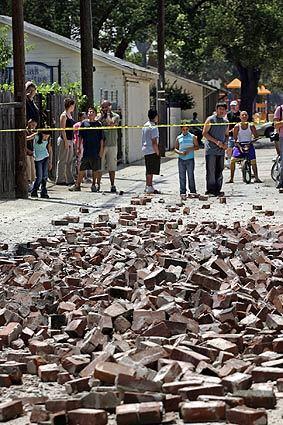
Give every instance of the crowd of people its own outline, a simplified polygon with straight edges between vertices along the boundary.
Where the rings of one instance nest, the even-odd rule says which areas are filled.
[[[230,179],[225,183],[234,184],[234,179],[236,163],[248,157],[252,169],[255,183],[262,183],[259,177],[256,159],[256,152],[253,144],[258,138],[255,126],[249,122],[248,112],[239,110],[239,104],[236,100],[231,102],[231,108],[227,113],[227,104],[223,102],[217,102],[215,112],[207,118],[204,124],[201,137],[205,138],[206,185],[206,195],[213,196],[223,196],[223,172],[225,165],[225,157],[230,173]],[[199,123],[194,115],[193,120],[183,122],[181,126],[181,133],[175,140],[175,151],[178,156],[178,163],[180,194],[182,200],[187,198],[187,182],[190,193],[196,193],[196,187],[194,174],[195,164],[194,152],[199,149],[199,137],[194,127],[200,128],[194,125]],[[160,166],[160,159],[158,145],[159,139],[158,126],[158,114],[156,110],[151,109],[148,113],[149,120],[144,126],[142,133],[142,149],[144,154],[146,171],[146,185],[145,192],[150,193],[158,193],[153,184],[153,175],[159,174]],[[282,120],[283,110],[283,104],[276,109],[274,116],[275,128],[279,135],[280,151],[283,152],[283,124]],[[281,156],[281,169],[277,189],[283,188],[283,156]]]
[[[225,102],[220,102],[216,104],[215,112],[205,120],[202,131],[195,112],[192,120],[182,122],[180,135],[175,140],[175,152],[178,157],[178,165],[180,192],[181,200],[187,199],[187,183],[190,194],[197,192],[194,174],[195,166],[195,151],[199,149],[203,138],[205,139],[206,185],[206,194],[210,196],[223,196],[223,172],[225,164],[230,168],[230,178],[226,183],[233,184],[236,164],[248,155],[253,172],[254,182],[261,183],[258,173],[255,149],[253,143],[258,138],[255,126],[249,122],[247,111],[240,111],[238,101],[231,101],[229,112]],[[116,128],[119,124],[119,115],[112,111],[112,104],[107,100],[103,100],[98,111],[96,107],[90,107],[87,112],[79,112],[77,123],[74,119],[73,114],[76,106],[74,99],[66,98],[64,104],[64,110],[60,117],[60,134],[57,141],[58,149],[58,158],[56,168],[56,185],[69,186],[69,191],[80,191],[82,182],[91,180],[91,192],[100,192],[102,172],[107,170],[109,174],[111,193],[116,193],[115,178],[117,167],[117,149],[118,133]],[[35,131],[40,122],[40,113],[34,101],[36,90],[35,84],[27,81],[26,85],[27,135],[27,170],[29,189],[32,197],[38,197],[39,189],[41,198],[49,198],[47,191],[48,172],[52,167],[52,149],[50,139],[51,133],[50,129]],[[160,158],[159,145],[158,114],[155,109],[149,109],[148,114],[148,121],[143,125],[141,141],[143,154],[145,160],[146,180],[145,193],[159,193],[153,184],[153,176],[160,174]],[[283,148],[283,125],[282,121],[283,105],[276,109],[274,117],[275,127],[279,135],[279,141],[281,152]],[[278,188],[283,188],[283,170],[281,157],[281,172]],[[248,145],[248,151],[244,152]]]
[[[117,167],[117,154],[118,134],[117,129],[108,130],[104,127],[118,127],[120,119],[119,115],[112,111],[111,101],[105,100],[101,101],[99,114],[96,107],[90,107],[87,112],[79,112],[77,123],[72,116],[76,107],[74,99],[66,98],[64,102],[64,110],[60,117],[60,134],[57,141],[58,155],[55,184],[62,186],[69,186],[69,191],[80,191],[82,180],[88,181],[90,172],[92,179],[91,191],[96,192],[100,191],[102,171],[107,170],[109,174],[111,193],[116,193],[115,178]],[[52,167],[52,150],[50,138],[51,130],[47,128],[36,131],[40,121],[40,112],[34,100],[36,89],[35,83],[26,82],[26,91],[27,131],[27,176],[31,197],[38,197],[40,193],[41,198],[49,198],[47,191],[48,172]]]

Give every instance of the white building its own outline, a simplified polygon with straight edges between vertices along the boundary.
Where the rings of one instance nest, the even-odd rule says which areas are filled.
[[[120,108],[122,113],[122,125],[142,125],[147,119],[147,114],[150,104],[150,86],[157,81],[158,73],[112,56],[93,48],[94,84],[94,98],[97,103],[102,99],[108,99],[113,102],[113,106]],[[69,82],[75,82],[80,81],[81,72],[80,67],[80,43],[25,22],[24,29],[27,38],[27,42],[31,47],[26,53],[26,77],[38,83],[44,80],[51,83],[62,80],[62,84]],[[122,146],[123,162],[129,163],[142,158],[140,136],[140,130],[136,129],[123,130]],[[10,17],[0,15],[0,25],[12,26],[12,21]]]

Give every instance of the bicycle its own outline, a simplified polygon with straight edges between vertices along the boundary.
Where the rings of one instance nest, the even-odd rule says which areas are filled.
[[[277,155],[276,159],[275,159],[273,164],[271,168],[271,177],[274,182],[277,183],[279,182],[281,169],[280,159],[280,155]]]
[[[252,175],[252,168],[251,161],[249,157],[249,153],[250,147],[258,138],[256,138],[249,142],[243,143],[241,144],[242,154],[243,152],[242,167],[242,174],[243,180],[246,184],[250,184],[251,183]]]

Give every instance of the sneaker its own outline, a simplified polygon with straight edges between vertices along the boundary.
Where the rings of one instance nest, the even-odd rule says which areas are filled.
[[[101,185],[97,184],[97,192],[100,192],[100,186]]]
[[[92,183],[92,179],[88,177],[87,176],[84,180],[85,183]]]
[[[91,192],[98,192],[97,186],[95,184],[91,186]]]
[[[33,191],[35,190],[31,191],[31,197],[34,198],[38,198],[38,194],[37,191]]]
[[[264,183],[259,179],[255,179],[254,182],[255,183]]]
[[[226,181],[226,184],[233,184],[234,183],[233,180],[229,179],[231,180]]]
[[[112,185],[110,191],[112,193],[116,193],[117,191],[116,186],[114,185]]]
[[[220,197],[226,196],[224,195],[226,194],[222,191],[223,192],[219,192],[215,194],[215,196]]]
[[[145,193],[151,194],[154,193],[154,188],[151,186],[146,186],[145,191]]]
[[[76,185],[74,185],[68,188],[70,189],[67,190],[72,191],[81,191],[81,187]]]
[[[186,200],[187,198],[186,194],[182,194],[180,195],[181,199],[182,200]]]
[[[46,193],[42,194],[41,193],[41,198],[49,199],[50,198],[48,194]]]
[[[277,184],[276,189],[282,189],[283,188],[283,184],[282,183],[278,183],[278,186]]]

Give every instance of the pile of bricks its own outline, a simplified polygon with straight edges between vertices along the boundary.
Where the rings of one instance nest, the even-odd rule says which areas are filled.
[[[29,244],[29,253],[22,256],[0,257],[0,371],[0,385],[7,393],[24,384],[28,392],[28,377],[35,377],[43,385],[56,384],[62,387],[61,397],[52,397],[52,387],[48,397],[31,397],[21,400],[5,398],[0,404],[0,421],[6,421],[31,410],[30,422],[40,424],[103,425],[115,420],[118,425],[146,425],[166,423],[226,423],[252,425],[267,424],[267,409],[274,409],[283,387],[283,228],[279,226],[262,226],[254,219],[244,226],[237,222],[230,226],[208,221],[196,224],[190,222],[188,207],[167,207],[167,219],[156,217],[152,208],[152,217],[143,215],[143,205],[151,201],[150,197],[134,198],[129,206],[116,208],[117,220],[111,221],[108,214],[101,214],[94,223],[74,217],[65,217],[59,221],[62,226],[62,235],[57,237],[42,237]]]

